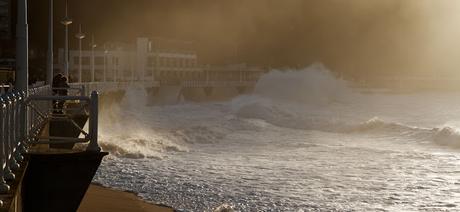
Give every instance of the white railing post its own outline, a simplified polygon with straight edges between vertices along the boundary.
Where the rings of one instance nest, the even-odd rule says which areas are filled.
[[[10,95],[5,95],[6,108],[4,109],[6,110],[5,117],[5,138],[6,138],[4,142],[5,148],[5,157],[4,157],[6,165],[5,168],[5,180],[10,181],[15,179],[15,175],[12,172],[10,168],[11,165],[10,160],[11,144],[12,134],[11,129],[11,125],[13,124],[11,120],[11,100],[9,96]]]
[[[7,164],[5,159],[6,157],[5,144],[7,139],[6,135],[5,110],[6,106],[3,97],[1,97],[0,100],[0,136],[1,141],[0,146],[0,194],[4,194],[8,192],[10,190],[10,186],[6,183],[5,178],[5,171],[7,167]]]
[[[20,153],[19,152],[19,147],[20,141],[23,135],[22,136],[21,127],[21,120],[22,116],[20,108],[22,98],[20,92],[17,92],[15,95],[15,99],[13,107],[15,116],[15,126],[14,124],[15,135],[14,144],[13,142],[14,149],[13,156],[16,162],[20,161],[23,159]]]
[[[14,93],[10,93],[10,100],[11,98],[9,110],[10,110],[10,139],[9,146],[10,144],[9,158],[10,166],[12,170],[18,170],[20,167],[16,160],[14,156],[14,152],[16,151],[16,145],[17,137],[16,133],[17,123],[19,121],[15,110],[15,106],[17,102],[17,101],[16,97]]]
[[[20,117],[24,117],[26,119],[24,121],[20,121],[19,126],[19,138],[18,142],[16,159],[19,161],[23,161],[24,158],[23,158],[22,154],[26,152],[25,141],[26,143],[27,136],[27,132],[26,128],[27,122],[27,108],[25,103],[26,98],[26,94],[24,90],[19,93],[20,99],[18,105],[18,109],[20,116]]]
[[[98,92],[96,91],[92,91],[90,98],[90,107],[89,126],[89,130],[90,142],[86,150],[89,151],[97,152],[101,151],[101,149],[98,144],[98,137],[97,139],[98,133]]]

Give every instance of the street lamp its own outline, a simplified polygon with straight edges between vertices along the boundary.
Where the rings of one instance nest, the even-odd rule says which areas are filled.
[[[92,35],[92,40],[90,45],[91,49],[91,63],[92,61],[91,66],[91,82],[94,82],[95,80],[95,53],[94,51],[97,46],[94,41],[94,35]]]
[[[86,35],[83,33],[82,32],[82,28],[80,23],[79,28],[79,34],[78,32],[75,36],[79,41],[79,81],[81,84],[82,80],[82,39],[84,39]]]
[[[108,48],[107,50],[106,45],[104,45],[104,50],[105,48],[104,53],[104,69],[103,78],[104,82],[106,82],[107,66],[107,60]]]
[[[65,16],[61,21],[61,25],[62,23],[65,27],[65,52],[64,71],[64,75],[67,76],[68,76],[69,72],[69,58],[68,39],[68,26],[73,23],[72,19],[68,17],[68,0],[66,0]]]
[[[48,19],[49,23],[48,34],[48,43],[47,62],[47,68],[46,83],[50,85],[52,84],[53,74],[53,3],[54,5],[53,0],[49,0],[49,15]]]
[[[28,92],[28,71],[29,67],[28,60],[28,30],[27,7],[27,0],[17,0],[17,18],[16,51],[16,75],[15,88],[16,90]]]

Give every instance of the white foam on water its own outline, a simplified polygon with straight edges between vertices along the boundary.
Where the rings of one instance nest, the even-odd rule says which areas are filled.
[[[441,127],[433,126],[421,126],[405,124],[401,122],[376,117],[375,111],[366,107],[373,104],[386,110],[396,110],[390,107],[375,101],[382,96],[363,95],[350,88],[347,82],[336,78],[327,68],[320,64],[315,64],[302,70],[274,70],[262,77],[257,84],[254,93],[237,97],[228,102],[217,103],[182,103],[174,105],[149,106],[147,93],[140,87],[132,87],[127,90],[121,102],[105,110],[102,116],[100,134],[101,146],[106,150],[117,156],[136,158],[149,157],[161,158],[166,153],[170,151],[187,151],[190,144],[201,143],[215,143],[222,139],[228,132],[236,129],[257,127],[241,120],[259,120],[280,127],[305,130],[315,130],[339,133],[388,133],[410,135],[425,140],[430,140],[436,144],[454,147],[460,147],[460,136],[456,127],[447,125]]]
[[[460,120],[460,95],[449,93],[381,94],[361,94],[348,87],[347,82],[338,79],[323,66],[317,64],[302,70],[275,70],[262,77],[258,83],[253,94],[237,97],[228,102],[200,103],[182,102],[176,105],[160,106],[147,106],[146,93],[140,88],[130,88],[120,104],[105,112],[102,118],[101,135],[102,146],[118,157],[105,161],[95,180],[106,185],[134,191],[149,201],[158,201],[186,211],[220,211],[224,210],[247,211],[350,211],[354,210],[367,211],[383,210],[400,211],[428,210],[432,211],[460,209],[460,203],[456,198],[459,189],[458,178],[460,126],[456,120]],[[152,162],[149,157],[164,159]]]
[[[104,150],[109,151],[112,155],[131,158],[142,158],[146,157],[157,158],[162,158],[163,153],[170,151],[187,151],[187,148],[183,146],[176,140],[167,133],[163,133],[157,129],[151,128],[155,123],[154,115],[151,107],[147,106],[147,95],[144,89],[136,87],[132,87],[127,90],[125,95],[119,104],[115,104],[105,110],[101,117],[100,135],[99,136],[101,146]]]

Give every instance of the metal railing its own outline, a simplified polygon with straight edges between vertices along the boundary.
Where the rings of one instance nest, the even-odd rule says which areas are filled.
[[[190,80],[192,81],[182,81],[181,84],[182,87],[198,88],[203,87],[235,87],[242,86],[246,87],[249,86],[253,86],[258,82],[256,81],[196,81]]]
[[[72,87],[82,87],[83,89],[82,91],[84,95],[90,95],[87,93],[84,92],[87,91],[93,91],[95,90],[103,93],[105,92],[118,90],[122,89],[126,89],[131,86],[136,85],[143,85],[149,87],[158,87],[160,86],[160,82],[156,81],[146,80],[145,81],[141,81],[117,82],[92,82],[74,83],[70,83],[71,88]]]
[[[98,132],[98,93],[94,90],[89,97],[84,95],[85,91],[84,87],[79,88],[75,87],[64,89],[77,91],[80,95],[74,95],[63,96],[53,95],[50,86],[43,86],[29,89],[27,98],[27,93],[23,91],[12,91],[0,95],[0,194],[4,194],[8,192],[11,187],[7,184],[16,178],[14,172],[20,169],[21,163],[24,159],[23,154],[27,152],[30,146],[34,144],[69,143],[78,143],[89,142],[86,151],[100,151],[97,138]],[[42,132],[46,125],[54,120],[61,120],[69,122],[81,132],[84,138],[60,137],[54,137]],[[89,127],[87,132],[80,127],[72,118],[72,114],[82,114],[88,116]],[[64,108],[60,112],[56,112],[55,103],[64,102],[73,103],[74,107]],[[55,89],[63,89],[65,88],[52,88]]]

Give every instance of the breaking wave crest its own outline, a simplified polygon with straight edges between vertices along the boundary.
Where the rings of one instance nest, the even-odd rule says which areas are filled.
[[[105,107],[102,113],[102,124],[99,137],[101,147],[105,150],[118,157],[137,158],[162,158],[165,152],[176,151],[187,151],[186,147],[182,145],[178,139],[171,137],[167,130],[154,130],[151,126],[155,124],[152,115],[151,109],[147,104],[146,100],[147,98],[144,89],[133,87],[127,90],[120,103],[114,103]],[[116,97],[110,96],[106,98],[114,98]]]
[[[447,125],[440,127],[431,128],[411,126],[400,123],[394,122],[386,122],[378,118],[374,118],[357,126],[350,130],[349,132],[373,132],[389,134],[391,133],[416,139],[420,141],[429,141],[433,142],[438,145],[448,146],[455,148],[460,148],[460,131],[456,126]]]
[[[186,151],[186,149],[181,146],[171,142],[170,140],[159,138],[146,138],[116,135],[107,137],[103,136],[100,140],[100,144],[103,150],[110,152],[113,155],[118,157],[135,158],[154,158],[159,159],[163,158],[163,153],[171,151]]]
[[[396,122],[385,122],[384,120],[377,118],[379,117],[375,117],[373,118],[360,124],[351,127],[347,130],[345,131],[352,132],[381,132],[398,133],[419,132],[430,131],[431,129],[412,126]]]
[[[433,136],[433,141],[438,144],[441,145],[448,146],[456,148],[460,148],[460,130],[454,127],[446,126],[448,127],[437,128],[433,129],[435,132]]]
[[[353,101],[357,94],[350,89],[347,81],[336,78],[326,67],[321,64],[314,64],[302,70],[274,70],[267,74],[261,77],[256,86],[253,96],[267,98],[279,102],[296,103],[319,106]]]
[[[235,98],[231,103],[234,114],[243,118],[261,119],[278,126],[300,129],[330,129],[326,126],[336,125],[340,120],[331,115],[331,110],[340,105],[349,105],[356,99],[361,98],[359,94],[354,92],[348,86],[346,81],[337,79],[334,75],[321,64],[315,64],[303,70],[293,70],[281,71],[275,70],[263,76],[257,84],[254,93],[250,95]]]

